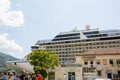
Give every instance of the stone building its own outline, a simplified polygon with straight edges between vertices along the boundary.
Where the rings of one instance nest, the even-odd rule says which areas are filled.
[[[80,80],[93,80],[97,78],[102,78],[106,79],[109,78],[113,80],[120,80],[120,48],[109,48],[107,49],[102,49],[94,50],[90,50],[84,53],[80,54],[76,56],[76,63],[82,65],[82,71],[83,79]]]
[[[59,65],[61,66],[54,68],[56,69],[50,70],[48,72],[48,78],[45,80],[82,80],[82,68],[80,64],[67,64],[63,65]]]

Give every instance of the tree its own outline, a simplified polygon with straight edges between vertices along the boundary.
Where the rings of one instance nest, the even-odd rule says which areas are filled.
[[[27,59],[30,63],[30,64],[34,66],[34,71],[36,72],[40,72],[42,74],[43,78],[46,78],[47,76],[47,71],[45,70],[51,69],[55,68],[54,67],[59,65],[59,60],[58,55],[57,55],[53,52],[51,51],[39,50],[35,50],[31,52],[27,57]]]

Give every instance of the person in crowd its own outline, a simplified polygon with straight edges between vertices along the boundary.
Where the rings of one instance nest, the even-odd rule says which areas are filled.
[[[42,76],[38,71],[37,76],[37,80],[43,80],[43,77]]]
[[[14,79],[15,80],[20,80],[20,77],[17,73]]]
[[[4,73],[1,73],[1,75],[0,80],[8,80],[8,76]]]
[[[37,80],[37,77],[35,73],[33,73],[31,77],[31,80]]]
[[[24,80],[30,80],[31,78],[28,72],[26,72],[25,75]]]
[[[0,73],[0,80],[3,80],[3,75],[4,74]]]
[[[0,73],[0,80],[4,80],[4,73]]]
[[[14,80],[14,76],[12,72],[9,72],[8,76],[8,80]]]
[[[22,72],[20,76],[20,80],[24,80],[25,76],[25,70],[22,70]]]

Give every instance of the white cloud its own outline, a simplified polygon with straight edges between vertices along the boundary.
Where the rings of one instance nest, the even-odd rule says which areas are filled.
[[[6,33],[2,34],[0,34],[0,52],[1,52],[12,55],[19,53],[22,53],[23,52],[23,48],[20,46],[13,40],[8,39],[8,36],[10,36]]]
[[[3,25],[7,26],[18,27],[22,25],[23,23],[24,25],[24,19],[23,14],[21,10],[16,10],[18,11],[9,9],[11,8],[11,4],[10,0],[0,0],[0,21]]]

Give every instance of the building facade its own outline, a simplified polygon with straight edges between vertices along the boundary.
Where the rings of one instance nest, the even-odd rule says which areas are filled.
[[[66,64],[64,65],[59,65],[61,66],[54,68],[56,69],[50,70],[48,70],[48,78],[45,80],[82,80],[82,69],[81,65],[77,64]]]
[[[110,49],[105,49],[91,50],[82,54],[76,56],[76,63],[81,64],[82,66],[82,70],[83,70],[82,72],[83,76],[83,80],[93,80],[97,78],[102,78],[106,79],[108,78],[112,80],[120,80],[120,48],[108,48]]]
[[[96,49],[90,50],[86,52],[82,53],[78,55],[76,55],[76,62],[73,64],[61,64],[58,68],[57,66],[54,70],[50,70],[48,71],[49,75],[48,73],[48,78],[45,80],[94,80],[98,79],[105,80],[120,80],[120,48],[110,48],[106,49]],[[54,76],[55,77],[50,77],[50,76]],[[53,75],[49,74],[52,73]]]

